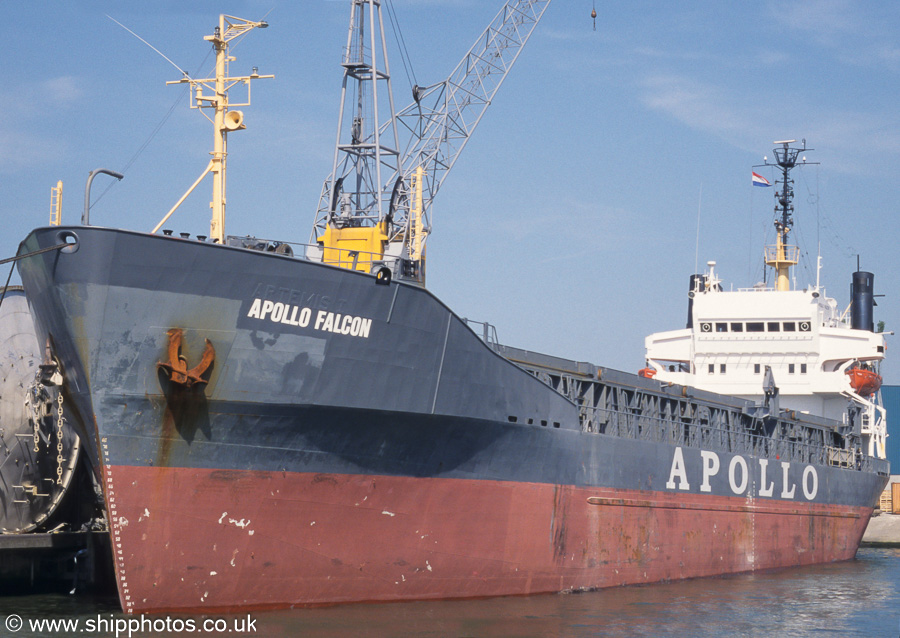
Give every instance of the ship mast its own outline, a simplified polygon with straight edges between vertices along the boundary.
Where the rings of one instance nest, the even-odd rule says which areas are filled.
[[[788,237],[793,224],[793,181],[789,172],[798,165],[807,163],[805,156],[798,163],[798,155],[808,150],[803,139],[803,148],[791,147],[797,140],[785,140],[772,142],[781,146],[773,149],[776,161],[774,164],[767,162],[762,166],[778,166],[782,171],[781,190],[775,193],[776,203],[775,210],[776,246],[765,246],[765,263],[776,270],[776,291],[790,291],[790,268],[799,262],[799,246],[788,244]]]
[[[195,79],[185,74],[181,80],[166,82],[170,84],[191,83],[191,108],[201,109],[210,108],[214,110],[214,117],[205,116],[214,124],[214,146],[209,164],[202,174],[152,231],[155,234],[208,173],[213,173],[213,194],[211,204],[210,240],[224,244],[227,138],[229,132],[245,129],[242,111],[229,109],[229,107],[250,105],[250,82],[255,79],[275,77],[271,75],[260,76],[255,67],[249,76],[228,77],[228,64],[236,59],[228,55],[228,47],[230,42],[255,28],[265,28],[269,25],[264,21],[253,21],[222,14],[212,36],[204,36],[204,40],[212,42],[216,53],[215,78]],[[229,103],[228,91],[234,86],[241,83],[247,87],[246,101],[239,103]]]

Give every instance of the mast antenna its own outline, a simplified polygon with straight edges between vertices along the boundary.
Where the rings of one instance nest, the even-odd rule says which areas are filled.
[[[188,73],[180,67],[162,52],[136,33],[118,21],[107,14],[106,17],[118,25],[154,51],[162,57],[183,74],[183,76],[188,77]]]

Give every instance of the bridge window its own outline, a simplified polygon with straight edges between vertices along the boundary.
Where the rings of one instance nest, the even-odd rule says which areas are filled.
[[[795,364],[792,363],[788,365],[788,373],[790,374],[794,374],[795,372]]]
[[[754,373],[756,374],[760,374],[761,370],[761,364],[757,363],[755,364],[754,365]]]
[[[806,374],[807,372],[807,365],[806,363],[802,363],[801,365],[800,363],[800,373],[802,374]]]
[[[783,325],[783,331],[788,332],[795,332],[796,330],[796,326],[795,322],[784,322]]]
[[[726,364],[722,363],[724,364],[720,364],[720,373],[723,373],[723,375],[726,371]]]
[[[770,332],[779,332],[780,330],[780,323],[776,321],[774,322],[768,322],[767,326],[767,330]]]
[[[708,372],[709,374],[713,374],[715,370],[715,368],[714,364],[709,364],[708,367]]]
[[[732,332],[743,332],[743,323],[741,322],[732,322],[730,327]]]
[[[723,332],[727,332],[728,330],[728,324],[723,322],[719,322],[721,323],[716,323],[716,332],[722,333]]]
[[[749,322],[746,324],[747,328],[747,332],[764,332],[764,322]]]

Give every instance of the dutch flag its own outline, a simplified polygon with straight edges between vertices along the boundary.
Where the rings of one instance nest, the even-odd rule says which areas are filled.
[[[760,175],[755,172],[752,172],[752,185],[760,187],[771,187],[771,183],[767,179]]]

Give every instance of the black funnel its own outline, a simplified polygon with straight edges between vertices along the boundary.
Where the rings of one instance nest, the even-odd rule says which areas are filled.
[[[692,274],[690,277],[688,300],[688,304],[687,323],[686,328],[692,328],[693,316],[693,299],[696,291],[699,292],[704,292],[706,285],[706,277],[701,274]]]
[[[873,285],[874,281],[873,273],[862,271],[853,272],[851,287],[851,328],[856,329],[874,331],[873,313],[874,303]]]

